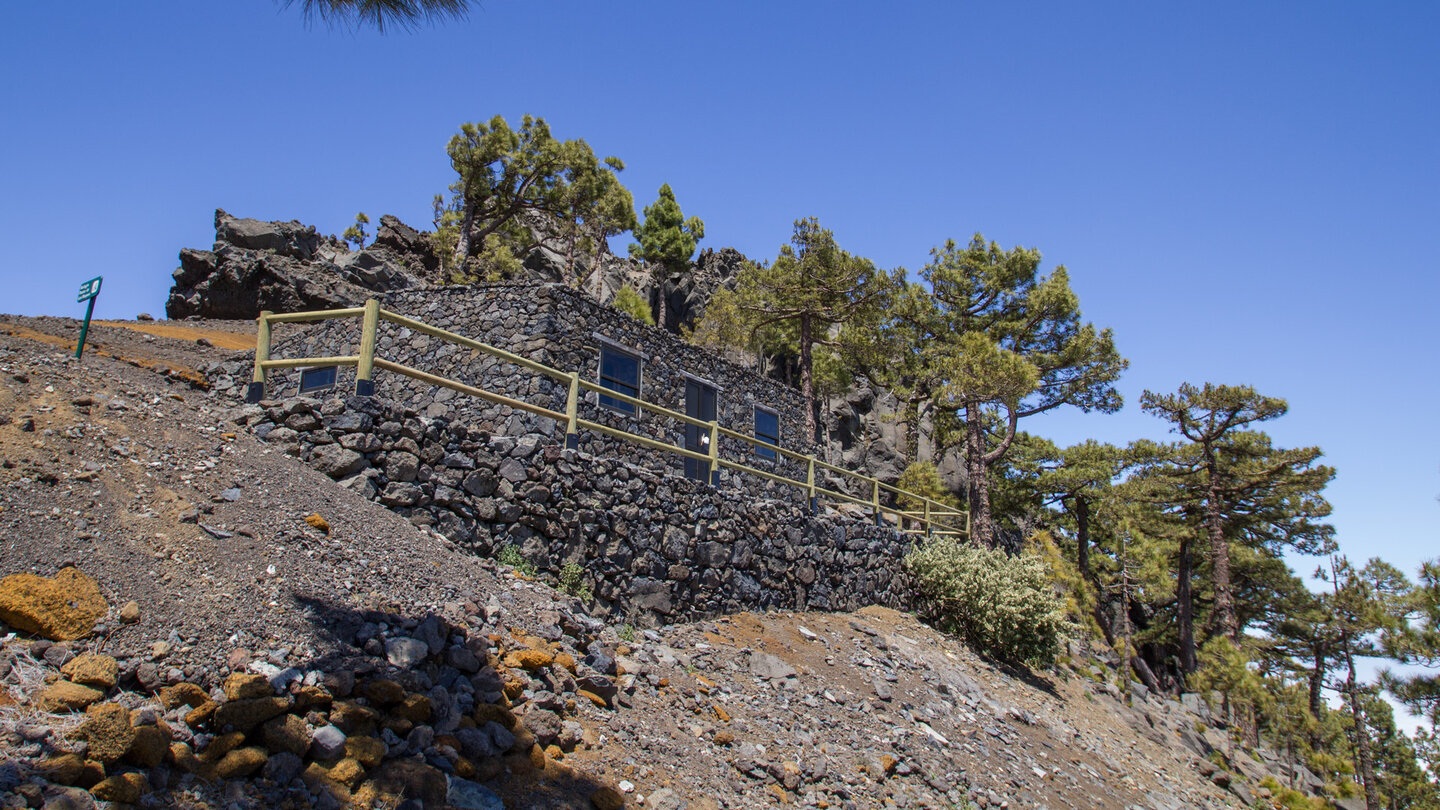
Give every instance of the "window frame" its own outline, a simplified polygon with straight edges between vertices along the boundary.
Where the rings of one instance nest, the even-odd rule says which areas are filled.
[[[297,386],[299,396],[335,388],[338,382],[338,366],[329,365],[327,366],[313,366],[301,367]],[[306,388],[306,375],[316,372],[322,372],[327,370],[331,373],[329,382]]]
[[[752,446],[756,455],[767,460],[778,461],[780,457],[779,449],[783,446],[780,441],[781,422],[778,410],[754,403],[752,417],[752,434],[755,439],[763,441],[774,438],[769,444],[773,444],[774,448],[758,445]],[[775,418],[775,435],[762,434],[759,429],[758,416],[761,412]]]
[[[645,356],[641,351],[607,340],[600,342],[597,353],[596,380],[599,385],[620,394],[642,399]],[[604,373],[606,353],[611,353],[633,360],[636,366],[634,393],[610,386],[607,380],[619,385],[629,385],[619,378],[609,377]],[[597,392],[597,406],[622,414],[636,418],[640,417],[641,409],[637,406],[614,399],[602,392]]]

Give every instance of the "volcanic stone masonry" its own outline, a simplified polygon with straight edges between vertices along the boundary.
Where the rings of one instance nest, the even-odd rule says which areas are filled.
[[[270,374],[266,391],[275,398],[241,412],[253,431],[355,490],[483,555],[511,545],[540,570],[556,575],[569,562],[580,566],[602,609],[629,614],[642,623],[706,616],[748,608],[851,609],[871,603],[899,606],[901,561],[910,543],[892,528],[874,526],[862,510],[847,508],[812,517],[804,490],[726,469],[715,487],[685,477],[682,457],[582,430],[579,451],[562,451],[563,429],[552,420],[377,370],[374,397],[340,396],[354,390],[354,369],[344,368],[322,400],[299,396],[300,369]],[[725,427],[749,434],[757,405],[778,415],[781,445],[809,453],[817,448],[803,436],[803,399],[795,392],[558,284],[502,283],[384,294],[381,307],[595,380],[601,347],[616,347],[641,359],[641,398],[683,412],[687,381],[699,380],[717,389],[717,420]],[[558,411],[565,410],[566,384],[473,350],[381,321],[376,356]],[[278,325],[271,357],[338,356],[357,351],[360,321],[353,318],[322,322],[288,338]],[[593,393],[582,402],[581,417],[674,444],[684,443],[684,425],[650,411],[630,416],[601,406]],[[807,474],[802,462],[761,458],[747,442],[722,438],[721,455],[801,481]],[[238,359],[212,373],[218,391],[238,397],[249,367]],[[845,483],[822,477],[822,485],[839,490]]]
[[[807,507],[792,500],[765,496],[769,486],[751,477],[739,487],[714,486],[616,458],[561,448],[552,438],[534,432],[515,436],[492,433],[444,416],[427,416],[383,397],[350,397],[323,400],[295,397],[243,406],[236,417],[256,434],[364,496],[377,501],[480,555],[492,556],[509,544],[540,571],[557,576],[568,563],[580,566],[583,584],[594,593],[596,613],[625,616],[636,625],[647,626],[751,609],[852,610],[870,603],[904,607],[902,560],[910,541],[891,527],[876,526],[865,516],[842,510],[810,515]]]

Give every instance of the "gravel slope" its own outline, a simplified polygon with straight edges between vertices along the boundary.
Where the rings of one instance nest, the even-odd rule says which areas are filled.
[[[640,633],[589,620],[580,601],[456,548],[234,427],[233,405],[204,390],[191,372],[232,355],[232,350],[196,344],[193,330],[159,337],[124,326],[94,326],[95,351],[78,364],[64,350],[77,325],[65,319],[0,317],[0,576],[25,571],[49,576],[70,563],[96,578],[112,607],[138,602],[141,622],[103,624],[90,646],[116,656],[134,684],[154,686],[181,679],[211,685],[248,660],[329,672],[363,658],[354,629],[378,613],[408,627],[430,614],[484,615],[485,631],[528,633],[577,622],[586,630],[565,643],[599,645],[616,657],[622,690],[614,710],[580,702],[574,713],[585,737],[560,767],[489,781],[508,807],[586,807],[597,784],[617,786],[632,806],[648,795],[647,807],[938,807],[1163,808],[1244,806],[1200,775],[1201,761],[1180,742],[1198,720],[1173,702],[1117,700],[1114,669],[1090,659],[1041,675],[1005,672],[904,614],[873,608],[854,614],[746,614]],[[184,323],[185,329],[244,335],[240,324]],[[329,532],[306,520],[323,517]]]

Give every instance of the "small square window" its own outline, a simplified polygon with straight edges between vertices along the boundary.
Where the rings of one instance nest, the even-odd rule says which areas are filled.
[[[754,410],[754,437],[760,441],[776,447],[780,446],[779,433],[779,420],[776,412],[756,406]],[[776,448],[757,445],[755,449],[756,455],[771,459],[776,459],[778,454]]]
[[[608,346],[601,349],[600,354],[599,382],[603,387],[634,398],[640,398],[641,359],[638,357]],[[600,405],[625,413],[635,415],[636,405],[600,393],[599,398]]]
[[[333,387],[336,381],[337,368],[333,366],[306,368],[301,373],[299,390],[301,394]]]

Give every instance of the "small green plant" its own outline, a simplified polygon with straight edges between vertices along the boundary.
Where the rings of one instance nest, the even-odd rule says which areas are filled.
[[[1031,550],[1013,557],[1000,550],[974,545],[952,536],[942,536],[915,549],[904,560],[911,575],[921,613],[943,631],[957,634],[977,651],[1001,661],[1047,667],[1060,652],[1062,639],[1075,629],[1065,616],[1064,606],[1048,580],[1044,560]]]
[[[897,488],[904,490],[940,503],[943,507],[933,507],[937,509],[946,507],[957,510],[960,505],[959,499],[946,488],[936,466],[928,461],[918,461],[910,464],[902,473],[896,483]],[[924,511],[924,502],[908,496],[901,496],[899,500],[900,505],[907,510]]]
[[[353,245],[357,250],[363,247],[365,241],[368,236],[365,227],[371,221],[364,212],[359,212],[356,216],[354,224],[345,230],[342,236],[344,241]]]
[[[526,576],[534,576],[536,572],[535,566],[522,556],[518,547],[514,545],[505,545],[497,555],[497,560],[502,564],[512,567],[516,572]]]
[[[559,575],[559,589],[563,592],[587,601],[593,597],[593,593],[590,587],[583,581],[584,571],[583,567],[576,563],[570,562],[562,566]]]
[[[634,641],[636,634],[636,629],[629,623],[623,625],[618,629],[617,633],[620,639],[628,643]]]
[[[655,321],[648,303],[632,286],[625,285],[618,290],[611,305],[649,326],[655,326]]]

